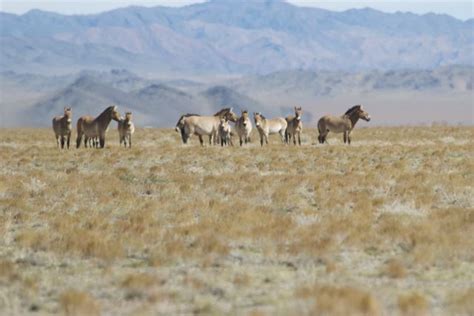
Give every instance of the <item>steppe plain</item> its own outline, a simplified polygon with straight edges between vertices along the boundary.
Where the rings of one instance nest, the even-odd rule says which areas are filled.
[[[119,147],[117,132],[114,125],[109,132],[105,150],[82,149],[57,150],[51,129],[0,129],[0,272],[0,313],[5,315],[66,313],[70,315],[226,314],[427,315],[474,315],[474,128],[445,126],[356,128],[351,146],[344,145],[340,136],[329,136],[329,145],[316,145],[316,129],[305,129],[302,147],[282,145],[275,136],[269,145],[261,148],[254,131],[252,144],[245,147],[200,146],[195,138],[189,146],[181,145],[178,134],[171,129],[137,129],[132,150]]]

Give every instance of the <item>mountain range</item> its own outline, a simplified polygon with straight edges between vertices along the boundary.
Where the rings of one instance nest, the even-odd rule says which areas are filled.
[[[207,2],[177,8],[159,7],[146,8],[133,6],[92,15],[64,15],[36,10],[20,15],[0,13],[0,70],[22,72],[50,75],[77,72],[84,69],[94,70],[127,69],[144,76],[183,77],[194,75],[264,75],[276,72],[296,69],[306,71],[324,70],[357,72],[363,70],[432,69],[440,66],[456,64],[473,65],[474,24],[473,19],[462,21],[446,15],[401,13],[385,13],[368,8],[335,12],[314,8],[298,7],[280,0],[233,1],[229,0],[212,0]]]
[[[8,126],[14,125],[47,126],[52,116],[60,114],[64,106],[73,106],[75,115],[92,114],[99,114],[100,110],[111,104],[117,104],[122,112],[129,110],[133,111],[138,126],[171,127],[182,113],[191,113],[212,114],[224,107],[233,107],[238,114],[241,110],[260,111],[269,116],[283,116],[290,113],[293,106],[302,104],[305,108],[304,121],[313,122],[320,110],[339,112],[352,103],[371,103],[371,98],[385,96],[384,105],[397,100],[405,105],[420,106],[421,103],[434,104],[443,96],[453,103],[449,108],[455,122],[462,121],[472,115],[472,100],[474,67],[464,66],[446,66],[430,70],[406,70],[343,72],[300,70],[282,71],[264,75],[251,75],[234,78],[200,81],[189,79],[155,79],[145,78],[125,69],[116,69],[109,71],[82,71],[71,75],[52,76],[18,73],[10,71],[0,73],[0,80],[5,97],[0,99],[0,105],[3,117],[16,117],[0,124]],[[447,107],[439,107],[428,115],[411,110],[410,120],[427,121],[434,120],[446,111]],[[389,119],[392,115],[384,113],[388,108],[378,104],[379,118]],[[453,110],[457,106],[461,106],[462,112]],[[329,104],[323,108],[319,107],[321,103]],[[348,97],[342,100],[341,96]]]

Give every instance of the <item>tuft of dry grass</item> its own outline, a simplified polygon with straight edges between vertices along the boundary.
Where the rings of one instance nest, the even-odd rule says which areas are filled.
[[[87,293],[71,289],[61,294],[59,299],[60,305],[65,315],[76,316],[88,315],[92,316],[101,314],[100,304],[90,295]]]
[[[452,293],[449,298],[450,304],[450,310],[453,314],[474,315],[474,286],[468,289],[463,291],[457,291],[456,293]]]
[[[400,312],[404,315],[428,315],[429,309],[429,305],[427,299],[422,295],[418,293],[415,292],[401,295],[398,298],[398,305]]]
[[[387,276],[391,278],[402,278],[406,277],[407,273],[407,270],[405,266],[401,260],[392,258],[385,263],[382,268],[382,274]]]
[[[296,295],[303,298],[311,298],[315,300],[311,314],[332,315],[379,315],[381,311],[379,304],[373,295],[365,291],[352,287],[339,287],[328,285],[316,285],[312,287],[302,288],[297,291]]]

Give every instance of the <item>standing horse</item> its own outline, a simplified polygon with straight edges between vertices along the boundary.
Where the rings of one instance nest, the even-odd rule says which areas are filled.
[[[176,126],[176,129],[181,131],[182,139],[185,145],[189,139],[193,135],[198,135],[201,145],[204,144],[202,136],[207,135],[209,136],[209,144],[217,144],[218,138],[218,130],[220,122],[220,118],[224,117],[229,121],[235,122],[237,120],[237,116],[233,111],[232,113],[232,108],[226,108],[221,110],[212,116],[204,116],[190,115],[188,116],[182,115]]]
[[[112,119],[118,122],[120,118],[120,116],[117,110],[117,106],[110,106],[104,110],[98,117],[94,118],[91,116],[82,116],[77,122],[77,132],[76,147],[79,148],[81,143],[82,137],[84,134],[84,146],[87,147],[88,141],[91,138],[99,138],[100,147],[104,149],[105,143],[105,134]]]
[[[281,137],[282,142],[285,142],[285,134],[287,126],[287,121],[283,118],[266,119],[261,113],[254,113],[255,125],[260,135],[260,142],[263,147],[264,141],[268,145],[268,135],[279,133]]]
[[[133,135],[135,129],[134,125],[132,121],[132,113],[130,112],[126,112],[125,117],[126,118],[121,118],[118,122],[118,127],[120,146],[123,143],[126,148],[127,144],[127,140],[128,142],[129,148],[131,148],[132,142],[132,133]]]
[[[301,140],[300,136],[303,128],[302,120],[301,122],[302,108],[300,107],[294,107],[295,113],[294,117],[291,115],[285,118],[288,124],[285,135],[285,139],[286,143],[290,143],[292,136],[294,145],[296,145],[296,135],[298,138],[298,144],[301,145]]]
[[[362,105],[355,105],[346,111],[344,115],[340,116],[327,115],[322,117],[318,122],[318,127],[319,135],[318,137],[319,143],[327,142],[326,138],[329,132],[340,133],[344,133],[343,136],[344,143],[351,144],[351,139],[350,134],[352,130],[360,118],[368,122],[371,119],[369,114],[363,110]]]
[[[72,131],[72,109],[69,107],[64,107],[64,116],[58,116],[54,117],[52,121],[52,125],[55,135],[58,149],[61,143],[61,149],[63,149],[66,141],[68,150],[69,149],[71,133]]]
[[[239,137],[240,145],[241,146],[242,146],[244,141],[246,145],[250,140],[250,136],[252,129],[252,124],[248,114],[248,111],[244,110],[242,113],[241,117],[236,121],[235,125],[235,129]]]
[[[233,146],[232,140],[231,137],[231,127],[228,121],[225,117],[221,117],[218,132],[219,137],[221,146],[229,146],[229,145]]]

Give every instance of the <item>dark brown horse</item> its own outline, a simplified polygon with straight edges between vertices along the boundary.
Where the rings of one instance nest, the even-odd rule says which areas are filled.
[[[370,121],[370,115],[365,111],[361,105],[355,105],[346,111],[344,115],[340,116],[327,115],[322,117],[318,122],[318,128],[319,134],[318,139],[320,143],[327,142],[326,138],[329,132],[340,133],[344,133],[343,137],[344,143],[351,143],[350,133],[360,118],[366,121]]]
[[[117,106],[110,106],[104,110],[98,117],[94,118],[91,116],[82,116],[77,122],[77,136],[76,145],[79,149],[81,142],[83,134],[84,136],[84,146],[87,147],[89,138],[99,138],[100,147],[104,149],[105,143],[105,134],[112,119],[118,122],[120,118],[120,115],[117,110]]]

